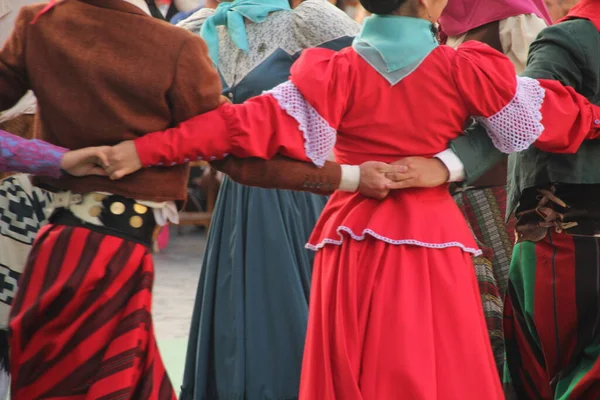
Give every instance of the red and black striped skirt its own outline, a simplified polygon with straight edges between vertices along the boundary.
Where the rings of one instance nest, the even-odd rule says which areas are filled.
[[[136,399],[175,400],[175,394],[158,351],[152,325],[151,310],[154,271],[152,258],[148,248],[140,244],[80,227],[50,225],[43,228],[31,252],[11,314],[11,350],[12,398],[16,400],[57,399]]]

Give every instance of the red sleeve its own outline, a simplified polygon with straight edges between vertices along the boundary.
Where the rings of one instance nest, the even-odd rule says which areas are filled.
[[[336,129],[345,113],[350,84],[348,63],[331,50],[318,49],[305,51],[291,70],[291,80],[276,87],[264,95],[253,98],[240,105],[223,104],[217,109],[193,118],[168,131],[147,134],[135,141],[141,161],[145,166],[162,165],[173,165],[199,159],[220,159],[229,154],[242,158],[255,157],[270,160],[276,153],[301,161],[311,161],[319,167],[323,166],[331,154],[336,140]]]
[[[539,80],[541,87],[545,89],[545,97],[541,109],[544,131],[533,146],[545,151],[559,153],[576,153],[584,140],[598,138],[600,131],[600,107],[592,104],[584,97],[576,92],[573,88],[563,86],[560,82],[551,80]]]
[[[351,89],[355,83],[350,63],[344,51],[340,52],[322,48],[305,49],[291,68],[291,75],[290,79],[298,89],[309,104],[334,128],[338,128],[347,109],[351,93]]]
[[[508,58],[486,45],[476,42],[469,42],[459,47],[454,60],[453,74],[457,87],[468,110],[485,128],[497,148],[506,153],[525,150],[532,144],[542,150],[559,153],[573,153],[577,151],[583,140],[595,137],[597,131],[600,127],[600,109],[572,89],[554,81],[540,80],[524,77],[517,77],[513,66]]]
[[[309,161],[306,156],[303,135],[296,120],[283,110],[273,96],[266,94],[249,100],[242,104],[234,105],[225,103],[214,110],[187,120],[176,127],[164,131],[151,133],[137,139],[135,143],[141,161],[144,166],[171,165],[187,163],[192,160],[211,160],[220,159],[230,154],[243,158],[252,157],[268,159],[279,153],[288,157],[304,161]]]

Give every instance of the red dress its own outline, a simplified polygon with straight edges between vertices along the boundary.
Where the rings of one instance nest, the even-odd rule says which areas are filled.
[[[396,191],[380,202],[355,193],[335,192],[326,207],[306,247],[318,251],[313,274],[308,331],[299,397],[304,400],[404,399],[493,400],[503,396],[487,334],[470,255],[479,253],[472,235],[446,187]],[[216,110],[194,118],[171,130],[147,135],[135,141],[142,161],[147,166],[188,161],[193,158],[213,158],[233,154],[240,157],[270,157],[277,153],[322,165],[333,149],[338,163],[357,164],[371,160],[390,162],[406,156],[431,156],[447,148],[448,142],[458,136],[469,117],[477,115],[498,147],[506,151],[521,150],[533,143],[542,149],[573,153],[585,137],[593,137],[600,122],[598,109],[558,82],[516,78],[511,62],[498,52],[478,43],[469,43],[456,50],[441,45],[431,52],[414,72],[393,86],[351,48],[337,53],[321,49],[306,50],[293,67],[290,80],[266,94],[239,105],[224,104]]]

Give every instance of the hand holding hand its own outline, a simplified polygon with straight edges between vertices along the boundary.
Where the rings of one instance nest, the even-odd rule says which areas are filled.
[[[360,183],[358,188],[359,192],[365,196],[381,200],[385,198],[389,193],[390,189],[389,185],[394,184],[393,180],[389,179],[386,174],[392,175],[404,173],[407,169],[407,167],[403,165],[392,165],[381,162],[369,161],[360,165]]]
[[[428,188],[440,186],[448,181],[449,177],[449,172],[446,166],[438,158],[410,157],[392,163],[393,166],[404,167],[404,172],[391,172],[386,174],[386,178],[394,182],[387,185],[387,189],[403,189],[415,187]]]
[[[108,165],[107,172],[111,180],[117,180],[122,178],[125,176],[135,172],[142,168],[141,162],[137,152],[136,147],[133,141],[124,141],[110,149],[108,157]]]
[[[64,154],[61,163],[61,169],[71,175],[80,177],[81,176],[93,175],[106,176],[107,174],[105,169],[108,165],[108,154],[111,149],[108,145],[103,147],[91,147],[78,150],[70,151]]]

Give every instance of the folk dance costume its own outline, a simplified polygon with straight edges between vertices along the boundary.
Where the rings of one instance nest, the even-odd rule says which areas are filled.
[[[158,352],[151,321],[153,266],[150,250],[152,235],[156,225],[173,218],[174,201],[186,199],[187,166],[173,168],[146,170],[118,182],[101,177],[36,178],[36,183],[56,191],[54,205],[57,209],[36,240],[11,311],[11,390],[13,399],[72,398],[175,399],[175,394]],[[15,31],[0,54],[0,109],[14,104],[29,88],[37,95],[39,115],[36,136],[58,145],[73,149],[102,144],[115,144],[127,137],[135,137],[154,127],[159,129],[219,106],[221,87],[202,40],[188,32],[152,18],[139,8],[121,0],[66,0],[55,5],[24,7],[19,15]]]
[[[458,188],[451,186],[455,193],[454,197],[476,237],[478,244],[482,249],[483,254],[474,258],[474,263],[490,338],[499,373],[503,373],[505,353],[502,323],[503,319],[503,300],[508,283],[508,275],[514,240],[514,219],[504,220],[506,213],[506,201],[507,157],[482,177],[468,186]],[[440,19],[442,34],[447,45],[455,48],[469,40],[478,40],[505,54],[513,63],[518,74],[524,70],[530,45],[542,29],[551,24],[551,19],[542,0],[521,1],[517,0],[492,1],[478,0],[451,1],[444,10]],[[450,163],[454,160],[451,154],[444,153],[437,157]],[[452,176],[451,181],[461,180],[463,176]]]
[[[457,135],[472,114],[484,123],[497,146],[506,152],[523,150],[533,143],[543,149],[573,153],[585,138],[598,136],[600,110],[557,82],[515,77],[513,65],[506,57],[484,45],[470,42],[456,50],[436,44],[428,20],[390,16],[374,16],[367,20],[353,47],[336,53],[325,49],[306,49],[291,69],[291,79],[266,94],[237,105],[223,104],[218,109],[182,123],[176,128],[135,139],[138,152],[144,166],[183,161],[191,157],[224,157],[227,153],[242,157],[270,157],[277,153],[322,165],[333,150],[339,162],[358,164],[374,156],[386,162],[414,154],[433,155],[444,149],[447,142]],[[312,282],[308,331],[301,380],[300,399],[499,399],[503,396],[488,338],[471,256],[479,253],[473,237],[446,186],[429,189],[396,191],[380,202],[355,194],[337,192],[332,195],[307,245],[317,251]],[[431,109],[431,104],[445,105]]]
[[[0,218],[3,224],[0,230],[0,263],[5,282],[0,293],[0,400],[7,398],[10,381],[8,361],[8,323],[10,306],[18,286],[18,278],[22,273],[28,256],[29,250],[41,226],[46,222],[50,196],[47,192],[32,185],[29,176],[21,174],[0,181]],[[33,133],[34,115],[36,111],[36,100],[32,92],[28,92],[15,106],[0,113],[0,130],[6,131],[27,139],[31,138]],[[10,0],[2,0],[0,4],[0,44],[4,45],[13,29],[19,8],[25,5],[36,4],[36,0],[21,0],[18,5]],[[0,178],[6,178],[15,172],[9,171],[0,174]]]
[[[51,203],[51,195],[47,192],[32,186],[29,175],[17,174],[0,182],[0,269],[2,288],[0,295],[0,369],[6,372],[5,378],[0,379],[0,399],[6,398],[9,385],[8,325],[10,308],[17,290],[18,282],[28,257],[31,246],[41,226],[47,221],[49,208]],[[36,140],[29,141],[0,130],[0,172],[26,172],[40,175],[61,176],[60,163],[62,156],[67,150]]]
[[[0,270],[2,285],[0,296],[0,366],[8,372],[8,324],[10,308],[17,290],[18,281],[28,257],[30,248],[41,226],[46,222],[51,201],[51,194],[33,186],[28,174],[16,174],[0,182]],[[0,130],[0,172],[24,172],[39,175],[46,175],[58,178],[62,175],[60,164],[63,155],[68,150],[37,140],[27,140]],[[2,392],[0,398],[4,398]]]
[[[41,226],[46,222],[51,201],[51,195],[47,192],[32,186],[29,174],[18,174],[0,181],[0,282],[2,282],[0,296],[0,368],[7,373],[0,380],[0,399],[6,398],[9,386],[8,325],[10,308],[17,290],[19,280],[28,257],[31,246]],[[40,175],[61,177],[60,163],[62,156],[67,150],[36,140],[27,140],[0,130],[0,172],[25,172]]]
[[[504,321],[507,357],[506,386],[518,399],[595,399],[600,398],[598,332],[600,295],[597,288],[600,271],[598,264],[600,253],[597,200],[600,182],[600,145],[595,142],[586,142],[575,155],[555,155],[533,148],[509,157],[509,211],[516,209],[518,242],[513,253]],[[544,30],[531,48],[525,77],[558,79],[583,94],[593,103],[600,104],[600,56],[597,51],[600,46],[600,3],[596,0],[582,0],[570,13],[567,20]],[[477,177],[499,156],[482,130],[473,130],[470,134],[453,142],[451,147],[462,161],[468,180]]]
[[[7,399],[10,380],[8,358],[9,351],[8,336],[8,327],[10,306],[18,287],[18,278],[21,274],[26,263],[30,248],[41,226],[47,221],[49,206],[50,195],[45,191],[32,185],[29,176],[25,174],[14,174],[14,170],[0,174],[0,218],[3,222],[3,226],[0,230],[0,262],[5,283],[0,292],[0,400]],[[0,130],[6,131],[27,139],[32,138],[36,105],[35,96],[30,92],[12,108],[0,113]],[[0,31],[6,28],[3,18],[0,22]]]
[[[209,399],[290,400],[298,397],[301,366],[308,316],[308,303],[314,253],[303,248],[327,201],[324,195],[283,190],[273,190],[244,186],[225,176],[214,212],[202,269],[191,327],[181,399]],[[336,50],[349,46],[359,30],[358,25],[331,4],[321,0],[307,0],[292,10],[287,0],[239,0],[221,3],[216,10],[202,9],[180,25],[205,38],[222,78],[225,96],[235,103],[241,103],[287,80],[290,68],[302,49],[317,46]],[[239,17],[239,25],[230,21]],[[240,16],[247,18],[246,26]]]

